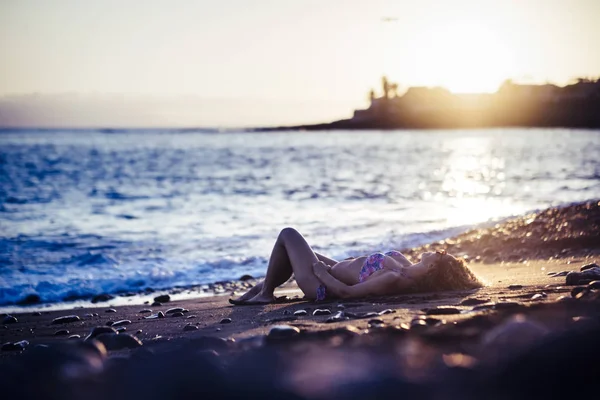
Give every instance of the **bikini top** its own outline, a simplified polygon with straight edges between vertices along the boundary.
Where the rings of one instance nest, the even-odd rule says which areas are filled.
[[[379,252],[371,254],[366,258],[364,263],[359,273],[359,282],[363,282],[371,275],[375,272],[380,270],[384,268],[383,263],[385,256],[394,256],[401,255],[401,253],[396,251],[389,251],[384,254]]]

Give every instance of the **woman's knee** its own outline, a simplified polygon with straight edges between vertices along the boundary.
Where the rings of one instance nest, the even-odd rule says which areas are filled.
[[[289,239],[295,237],[301,236],[299,232],[295,229],[290,227],[287,227],[282,229],[279,235],[279,237],[283,240]]]

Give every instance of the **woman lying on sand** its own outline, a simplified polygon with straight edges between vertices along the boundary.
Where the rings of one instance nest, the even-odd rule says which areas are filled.
[[[443,252],[429,252],[421,254],[421,260],[414,264],[399,252],[376,253],[339,262],[314,252],[301,234],[293,228],[285,228],[279,234],[270,257],[265,278],[245,294],[237,299],[230,299],[231,304],[264,304],[274,302],[274,289],[284,283],[294,274],[296,282],[305,295],[305,298],[319,301],[328,298],[358,298],[362,297],[400,294],[408,292],[424,291],[457,290],[473,288],[482,286],[475,275],[470,271],[463,261]]]

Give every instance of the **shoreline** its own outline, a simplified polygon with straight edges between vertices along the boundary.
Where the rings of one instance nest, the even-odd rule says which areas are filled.
[[[543,227],[555,222],[548,219],[559,218],[561,227],[571,219],[581,219],[581,208],[588,204],[596,204],[595,209],[600,209],[600,200],[587,200],[587,201],[565,204],[541,210],[532,211],[525,214],[503,218],[499,221],[488,221],[477,224],[461,233],[438,241],[411,248],[404,248],[399,250],[410,258],[416,259],[420,253],[428,251],[445,250],[452,254],[463,258],[468,262],[498,263],[545,259],[559,259],[587,254],[594,243],[600,243],[600,233],[594,233],[593,229],[588,230],[585,234],[575,238],[570,234],[565,235],[555,234],[548,236],[549,245],[542,243],[537,239]],[[243,276],[244,279],[222,281],[163,289],[149,289],[123,294],[114,294],[100,293],[90,298],[58,302],[23,302],[0,306],[0,313],[21,313],[39,311],[65,310],[75,308],[101,308],[107,305],[118,306],[151,304],[154,297],[168,293],[175,300],[181,300],[230,295],[234,292],[242,292],[257,283],[262,277]],[[552,249],[561,246],[560,253]],[[596,225],[600,230],[600,221]],[[592,254],[600,254],[599,250]]]
[[[578,393],[597,393],[594,365],[600,354],[597,337],[600,333],[600,201],[596,200],[560,208],[553,208],[522,216],[486,229],[473,230],[439,242],[411,249],[413,253],[445,246],[460,254],[487,286],[471,290],[405,294],[357,299],[333,299],[317,303],[293,297],[299,290],[289,283],[284,289],[291,301],[264,305],[231,306],[223,295],[167,301],[159,305],[124,305],[111,307],[110,301],[87,308],[2,315],[3,323],[0,327],[0,384],[4,393],[22,398],[65,398],[103,398],[123,399],[143,397],[147,399],[209,394],[223,398],[239,396],[269,398],[321,399],[336,398],[396,398],[399,392],[426,399],[481,398],[507,399],[551,397],[572,392],[573,382],[577,382]],[[590,272],[566,275],[583,268]]]

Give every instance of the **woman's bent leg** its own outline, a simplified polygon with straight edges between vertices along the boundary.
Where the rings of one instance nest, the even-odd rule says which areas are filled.
[[[321,283],[314,274],[311,266],[319,260],[302,235],[294,229],[290,228],[284,228],[279,235],[272,252],[261,292],[255,297],[250,300],[250,302],[265,302],[273,300],[273,293],[276,287],[288,280],[293,272],[297,283],[300,288],[308,298],[312,299],[316,298],[316,292]]]

